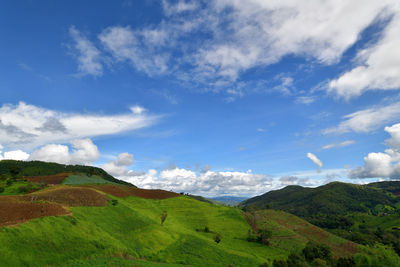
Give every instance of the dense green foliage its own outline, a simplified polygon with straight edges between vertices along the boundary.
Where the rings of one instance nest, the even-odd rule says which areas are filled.
[[[6,180],[0,180],[0,188],[3,190],[0,190],[0,195],[14,195],[28,193],[32,191],[38,190],[44,187],[41,185],[36,184],[21,180],[8,179]]]
[[[91,175],[97,175],[108,181],[115,183],[124,184],[129,184],[129,183],[116,179],[100,168],[90,166],[76,165],[66,165],[62,164],[45,162],[37,161],[26,161],[4,160],[0,160],[0,176],[4,175],[16,178],[20,178],[26,176],[38,176],[53,175],[58,174],[63,172],[84,173]]]

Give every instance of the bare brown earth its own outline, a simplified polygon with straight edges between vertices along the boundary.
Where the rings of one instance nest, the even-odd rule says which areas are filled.
[[[58,186],[33,193],[24,195],[6,196],[0,196],[0,226],[19,224],[35,218],[50,216],[65,215],[70,215],[71,213],[66,209],[73,206],[105,206],[108,201],[107,195],[90,188]]]
[[[108,200],[107,196],[97,191],[90,188],[84,187],[56,186],[58,187],[49,188],[41,191],[26,195],[18,196],[22,199],[26,201],[36,201],[40,200],[44,201],[53,202],[67,206],[104,206],[107,204]]]
[[[36,218],[48,216],[67,215],[71,214],[61,205],[56,203],[44,203],[30,202],[18,201],[17,199],[10,197],[0,197],[0,225],[3,226],[19,224],[30,220]]]
[[[87,187],[93,188],[95,189],[117,197],[123,197],[134,196],[149,199],[163,199],[180,196],[180,194],[173,192],[162,190],[141,189],[127,186],[113,185],[91,185]]]
[[[45,176],[40,176],[28,177],[24,177],[25,180],[36,183],[42,183],[52,185],[57,185],[62,184],[62,183],[65,179],[67,177],[73,173],[58,173],[60,174]]]

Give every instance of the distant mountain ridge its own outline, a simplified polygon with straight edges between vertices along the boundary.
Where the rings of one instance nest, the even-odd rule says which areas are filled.
[[[213,197],[211,198],[212,200],[224,203],[224,204],[233,206],[238,204],[247,199],[248,199],[247,197],[243,197],[229,196],[216,196],[218,197]]]

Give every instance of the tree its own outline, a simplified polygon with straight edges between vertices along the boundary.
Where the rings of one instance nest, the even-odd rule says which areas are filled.
[[[272,235],[272,232],[270,230],[264,229],[258,229],[257,232],[257,242],[258,242],[265,245],[269,245],[269,240]]]
[[[332,259],[332,254],[330,249],[331,248],[326,245],[322,244],[318,244],[314,242],[308,242],[305,247],[302,251],[307,261],[311,262],[315,259],[317,258],[329,261]]]
[[[5,187],[0,187],[0,193],[3,193],[5,189],[3,188]]]
[[[19,166],[13,165],[15,166],[11,166],[10,169],[10,173],[12,177],[13,178],[15,178],[13,179],[17,178],[21,171],[21,168]]]
[[[161,217],[161,225],[163,225],[163,224],[166,219],[168,215],[166,211],[165,211],[161,214],[160,219]]]
[[[214,236],[214,240],[217,244],[220,243],[221,239],[221,235],[218,233]]]

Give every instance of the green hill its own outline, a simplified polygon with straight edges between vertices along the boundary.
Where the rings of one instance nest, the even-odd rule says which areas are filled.
[[[317,214],[330,214],[328,215],[345,214],[351,212],[368,212],[372,210],[378,205],[384,205],[394,207],[399,200],[398,198],[387,192],[375,184],[376,185],[358,185],[338,182],[335,182],[315,188],[307,188],[299,186],[288,186],[282,189],[268,192],[268,193],[249,199],[241,203],[242,206],[251,206],[259,208],[269,207],[275,209],[283,210],[299,216],[307,218]]]
[[[68,165],[38,161],[26,161],[4,160],[0,160],[0,176],[10,177],[15,176],[20,177],[18,178],[29,176],[41,176],[56,175],[56,174],[69,172],[70,173],[83,173],[91,175],[97,175],[108,181],[115,183],[122,184],[130,184],[124,181],[119,180],[115,178],[100,168],[90,166],[78,165]]]

